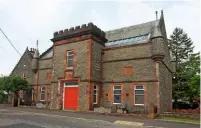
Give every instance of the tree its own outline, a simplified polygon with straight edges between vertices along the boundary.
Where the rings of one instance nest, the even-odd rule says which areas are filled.
[[[198,97],[200,97],[200,53],[194,53],[196,54],[191,54],[188,61],[184,64],[186,64],[185,74],[187,74],[186,77],[188,81],[189,86],[189,90],[187,91],[186,96],[187,97],[189,101],[194,101],[192,100]]]
[[[189,97],[189,90],[190,90],[193,88],[190,86],[191,82],[191,78],[197,73],[193,70],[195,66],[197,70],[197,65],[199,69],[199,67],[195,62],[191,62],[192,58],[193,60],[195,56],[195,54],[192,54],[194,49],[192,40],[188,37],[187,33],[184,32],[183,29],[179,28],[175,28],[172,35],[170,37],[169,46],[172,52],[173,58],[175,59],[176,65],[176,70],[175,77],[173,80],[173,97],[176,102],[179,99],[181,99]]]
[[[13,93],[15,98],[18,98],[19,96],[19,91],[22,90],[27,91],[31,90],[31,86],[27,84],[29,83],[28,82],[20,77],[18,76],[4,76],[0,77],[0,92],[4,92],[2,93],[7,92],[9,94],[11,92]]]

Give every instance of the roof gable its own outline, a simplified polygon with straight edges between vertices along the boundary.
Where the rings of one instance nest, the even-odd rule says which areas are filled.
[[[11,75],[12,75],[14,71],[15,71],[17,67],[24,58],[27,53],[28,55],[28,56],[31,60],[33,57],[32,53],[28,50],[28,46],[19,60],[10,74]]]
[[[42,59],[51,58],[53,55],[53,46],[52,46],[49,48],[44,52],[40,55],[40,59]]]

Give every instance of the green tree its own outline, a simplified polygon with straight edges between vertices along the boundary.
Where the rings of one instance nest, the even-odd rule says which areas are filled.
[[[187,62],[185,62],[186,67],[184,73],[185,71],[186,76],[185,77],[187,78],[189,86],[189,90],[186,92],[186,96],[189,101],[193,101],[194,98],[200,97],[200,53],[194,53],[196,54],[191,54]]]
[[[15,98],[17,98],[20,96],[18,95],[20,90],[22,90],[29,91],[31,88],[31,86],[27,84],[29,83],[25,80],[18,76],[3,76],[1,77],[0,78],[0,92],[3,92],[1,93],[7,92],[9,94],[11,92],[13,93]]]
[[[186,65],[190,64],[186,62],[188,61],[190,55],[193,53],[193,49],[194,49],[192,40],[188,37],[187,33],[184,32],[183,29],[179,28],[175,28],[172,35],[170,37],[169,46],[172,51],[172,54],[176,64],[176,70],[175,77],[173,80],[173,97],[176,102],[178,99],[182,99],[186,97],[186,92],[188,92],[190,88],[189,83],[189,74],[186,69],[188,69],[188,66]]]

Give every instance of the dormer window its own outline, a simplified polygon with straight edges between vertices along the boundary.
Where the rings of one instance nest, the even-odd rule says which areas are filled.
[[[67,54],[67,69],[72,69],[73,67],[73,58],[74,54],[73,51],[68,51]]]

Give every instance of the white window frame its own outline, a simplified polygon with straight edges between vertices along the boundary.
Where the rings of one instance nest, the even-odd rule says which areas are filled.
[[[93,102],[93,104],[97,104],[98,96],[98,86],[96,85],[93,86],[97,88],[93,88],[93,97],[94,99],[94,95],[97,95],[96,96],[96,102]],[[94,90],[96,90],[96,93],[94,94]]]
[[[45,96],[44,96],[44,100],[42,98],[41,100],[41,95],[44,94],[45,95],[46,90],[45,89],[45,87],[41,87],[40,97],[40,101],[46,101],[45,100]],[[42,94],[43,91],[45,92],[43,93]],[[43,89],[44,89],[45,90],[43,90]]]
[[[121,104],[122,103],[122,88],[121,85],[115,85],[113,87],[113,104]],[[116,95],[120,95],[121,97],[121,103],[114,103],[114,96]],[[117,90],[121,90],[121,94],[114,94],[114,91]],[[115,90],[115,86],[120,86],[121,88],[121,89],[116,89]]]
[[[67,69],[73,69],[73,63],[74,53],[71,49],[71,51],[67,51],[66,61]],[[72,56],[72,67],[68,67],[68,59],[69,61],[68,57],[71,56]],[[69,55],[70,52],[72,52],[72,55]]]
[[[144,104],[136,104],[135,96],[137,95],[141,95],[146,96],[143,94],[136,94],[135,91],[138,90],[144,90],[142,91],[146,90],[144,88],[144,85],[135,85],[134,92],[134,101],[135,105],[144,106]],[[143,89],[137,89],[136,86],[142,86],[143,88]],[[143,100],[144,102],[144,99]]]

